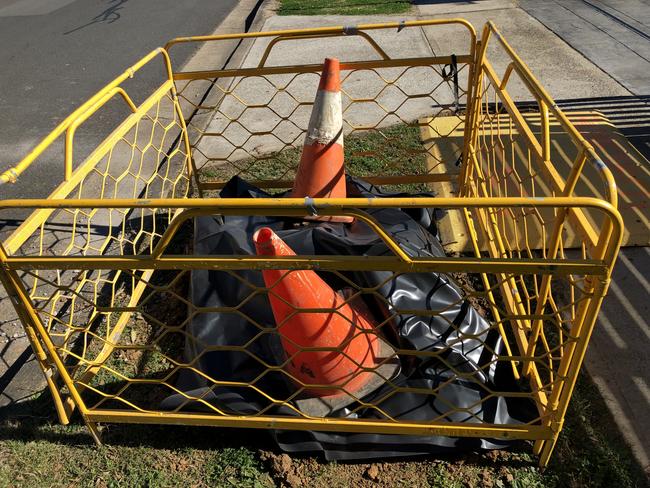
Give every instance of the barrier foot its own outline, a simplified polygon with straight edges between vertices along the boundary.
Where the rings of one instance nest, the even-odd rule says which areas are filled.
[[[101,435],[98,425],[96,422],[92,422],[86,419],[85,418],[85,423],[95,443],[98,447],[102,446]]]
[[[551,455],[557,442],[558,438],[558,434],[555,434],[553,438],[544,442],[544,444],[541,450],[539,461],[539,466],[542,470],[546,468],[548,464]]]

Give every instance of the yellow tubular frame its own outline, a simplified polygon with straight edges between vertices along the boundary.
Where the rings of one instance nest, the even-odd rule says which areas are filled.
[[[57,139],[65,137],[63,181],[47,199],[0,200],[0,210],[31,209],[31,215],[0,246],[0,278],[22,322],[45,377],[61,422],[66,423],[76,407],[98,443],[97,422],[180,424],[402,434],[440,435],[534,440],[541,467],[547,464],[559,434],[598,313],[607,290],[622,238],[623,223],[617,208],[616,186],[611,173],[491,22],[487,23],[478,42],[473,26],[463,19],[438,19],[421,21],[178,38],[148,54],[97,93],[60,124],[18,164],[0,175],[0,183],[14,182]],[[40,317],[19,273],[37,270],[115,270],[142,271],[147,278],[160,269],[189,270],[206,269],[229,270],[256,269],[387,270],[398,272],[479,273],[493,303],[488,274],[499,277],[499,287],[507,313],[517,318],[514,336],[520,355],[513,354],[505,340],[515,376],[527,378],[540,413],[541,424],[506,425],[323,418],[295,418],[264,416],[239,416],[157,411],[92,409],[85,404],[81,393],[111,352],[145,287],[139,285],[95,363],[88,363],[82,381],[74,379]],[[458,61],[469,65],[462,171],[414,177],[376,175],[368,180],[375,183],[458,181],[461,196],[454,198],[313,199],[308,206],[304,199],[157,198],[153,199],[73,199],[69,196],[121,137],[160,99],[169,93],[180,122],[182,143],[188,156],[185,170],[188,178],[197,176],[191,157],[192,149],[175,86],[175,81],[225,78],[319,71],[319,65],[265,66],[268,58],[277,43],[341,36],[358,36],[368,42],[381,58],[376,61],[346,61],[342,69],[448,64],[451,56],[410,59],[391,59],[368,33],[374,30],[428,27],[438,25],[456,25],[468,31],[468,54],[459,55]],[[250,215],[307,216],[315,210],[322,216],[347,215],[364,222],[387,244],[392,256],[302,256],[273,258],[252,256],[179,256],[165,253],[170,242],[184,221],[205,215]],[[133,255],[25,256],[16,253],[56,210],[89,209],[142,209],[174,211],[171,221],[149,253]],[[479,181],[483,171],[478,157],[482,88],[486,82],[494,87],[499,98],[544,173],[549,177],[555,196],[543,198],[491,197]],[[462,213],[471,241],[474,257],[411,258],[367,211],[376,208],[432,208],[453,209]],[[550,299],[553,276],[585,275],[585,299],[580,301],[570,333],[574,339],[566,345],[549,394],[541,391],[542,382],[534,360],[543,325],[541,317]],[[168,51],[178,44],[214,42],[272,37],[257,68],[174,72]],[[547,242],[545,257],[522,259],[509,257],[493,210],[514,208],[555,209],[556,217]],[[115,96],[121,97],[132,113],[76,170],[73,166],[74,135],[77,128]],[[157,90],[138,107],[120,85],[159,55],[163,58],[167,78]],[[579,150],[566,181],[559,174],[551,162],[549,118],[552,114]],[[512,75],[519,76],[538,104],[541,123],[540,139],[531,130],[506,90]],[[587,160],[597,167],[604,186],[604,199],[572,196]],[[562,231],[567,220],[581,232],[590,259],[560,259]],[[526,315],[514,275],[541,276],[536,308]],[[495,37],[510,61],[500,78],[485,55],[490,37]],[[597,230],[584,214],[586,210],[600,214],[603,223]],[[55,380],[60,379],[70,395],[64,399]],[[489,238],[485,249],[479,248],[480,233]],[[199,184],[200,189],[219,189],[220,184]],[[292,183],[275,181],[273,188]]]

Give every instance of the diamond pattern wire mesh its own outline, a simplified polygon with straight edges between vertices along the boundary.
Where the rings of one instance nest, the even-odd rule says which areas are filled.
[[[488,304],[501,327],[501,334],[523,377],[529,376],[530,387],[537,397],[538,407],[545,422],[557,422],[557,405],[550,401],[563,388],[567,365],[575,348],[585,340],[583,325],[584,312],[594,297],[593,282],[603,278],[599,276],[568,274],[553,275],[539,274],[517,274],[481,275],[483,288],[493,292]],[[546,164],[526,137],[525,128],[533,139],[542,141],[545,136],[539,108],[531,110],[529,101],[521,110],[503,95],[506,84],[488,73],[480,73],[476,99],[479,106],[477,124],[462,193],[466,197],[529,197],[542,199],[563,196],[564,186],[557,185]],[[567,217],[561,207],[538,207],[470,209],[468,218],[477,230],[477,256],[505,257],[512,259],[595,259],[599,249],[584,236],[579,221]],[[552,128],[560,125],[556,117],[549,114],[549,164],[561,159],[558,154],[561,150],[573,160],[579,159],[580,144],[568,147],[560,142],[565,133]],[[590,224],[604,232],[604,219],[597,210],[589,209],[586,214]],[[552,171],[557,171],[567,180],[571,178],[567,169],[556,166]],[[597,191],[584,196],[601,196]],[[552,245],[557,231],[557,246]],[[491,71],[490,62],[484,61]],[[513,77],[521,76],[514,71]]]
[[[112,310],[138,300],[133,283],[152,275],[150,271],[137,273],[114,270],[83,270],[26,270],[22,276],[24,286],[40,319],[72,373],[81,372],[90,367],[89,361],[101,362],[112,354],[105,341],[112,335],[119,336],[128,314]],[[98,160],[68,195],[70,199],[96,198],[106,200],[121,198],[147,198],[165,196],[186,198],[189,190],[188,155],[181,137],[182,125],[172,91],[163,92],[151,109],[138,115],[131,125]],[[90,256],[125,256],[149,253],[174,215],[169,209],[74,208],[50,211],[32,234],[13,254],[20,256],[54,256],[67,257]]]
[[[200,172],[200,180],[212,182],[211,188],[219,187],[234,175],[269,186],[284,187],[293,180],[318,83],[319,74],[315,72],[298,72],[290,74],[265,74],[220,79],[213,86],[215,104],[196,105],[185,92],[192,92],[195,84],[205,85],[210,80],[202,79],[189,80],[179,91],[179,97],[199,114],[210,114],[209,124],[200,116],[188,125],[195,163]],[[374,142],[373,146],[390,147],[398,145],[403,133],[399,130],[402,125],[416,132],[422,123],[417,120],[426,116],[442,116],[456,111],[467,99],[467,86],[454,85],[452,77],[443,74],[444,66],[429,65],[345,70],[341,73],[343,119],[348,174],[361,177],[402,176],[406,182],[409,176],[425,177],[436,171],[435,166],[428,167],[423,161],[432,152],[420,145],[388,152],[366,147],[368,140]],[[457,66],[460,79],[467,75],[468,65],[462,63]],[[371,168],[363,165],[370,157],[375,161]],[[453,94],[457,89],[459,97],[458,107],[454,101]],[[463,125],[463,111],[457,111],[460,116],[459,125]]]
[[[197,409],[238,426],[237,417],[298,417],[321,429],[326,425],[297,407],[296,400],[325,385],[303,383],[286,368],[301,352],[276,360],[260,349],[260,342],[278,339],[282,324],[260,323],[251,311],[276,290],[251,283],[242,270],[221,269],[247,292],[228,307],[193,304],[189,288],[193,270],[206,265],[195,263],[164,270],[114,269],[22,269],[21,280],[33,308],[51,338],[87,414],[104,410],[159,414],[184,414]],[[405,369],[415,361],[430,361],[437,381],[431,386],[406,386],[380,375],[385,387],[382,396],[363,401],[343,383],[328,386],[355,400],[346,417],[352,431],[357,414],[401,426],[405,421],[390,414],[384,406],[395,395],[409,394],[431,403],[438,415],[419,421],[422,428],[433,428],[449,423],[500,424],[484,414],[488,402],[527,399],[538,411],[519,429],[532,429],[527,438],[549,438],[551,430],[531,432],[534,426],[549,429],[558,419],[549,399],[562,387],[572,348],[585,337],[578,328],[593,295],[591,277],[558,273],[485,271],[451,272],[439,278],[451,284],[454,296],[443,309],[403,309],[386,293],[405,272],[392,269],[378,286],[364,286],[342,268],[318,271],[326,280],[342,284],[343,303],[358,307],[372,302],[384,318],[368,332],[349,319],[340,308],[326,310],[350,323],[351,335],[335,352],[364,368],[343,349],[355,338],[368,333],[389,338]],[[195,168],[197,188],[204,196],[236,175],[266,188],[286,188],[294,176],[318,81],[318,73],[298,66],[294,72],[275,74],[261,70],[246,76],[199,77],[179,83],[178,101],[173,90],[165,93],[98,157],[91,169],[68,195],[69,199],[167,198],[187,200],[187,208],[192,208],[191,168]],[[426,190],[434,175],[453,172],[464,151],[457,140],[470,120],[467,107],[472,104],[472,86],[454,85],[448,66],[435,65],[379,66],[342,70],[343,109],[347,170],[351,175],[369,178],[397,177],[383,182],[408,193]],[[152,257],[157,243],[180,211],[162,208],[74,208],[45,211],[45,218],[10,256]],[[482,72],[473,100],[477,121],[470,131],[461,190],[464,197],[520,197],[559,196],[518,131],[513,115],[499,100],[499,87]],[[556,256],[549,255],[549,243],[561,209],[557,207],[469,207],[454,210],[466,216],[477,257],[503,257],[522,260],[569,259],[569,247],[578,248],[578,259],[590,259],[593,249],[585,241],[569,243],[561,232]],[[248,322],[254,333],[235,335],[228,344],[217,346],[191,329],[192,322],[204,314],[220,314]],[[445,326],[445,338],[422,351],[395,337],[396,323],[420,316]],[[256,364],[253,372],[236,374],[206,369],[205,358],[226,352]],[[258,407],[244,412],[212,400],[212,395],[222,387],[243,391],[256,397]],[[191,257],[192,226],[189,220],[177,231],[162,256]],[[473,307],[485,325],[477,330],[462,329],[454,318],[463,307]],[[519,382],[517,388],[495,384],[489,379],[500,368],[508,368]],[[177,386],[181,375],[192,375],[204,388],[188,392]],[[212,95],[198,105],[191,94],[196,85],[212,85]],[[475,391],[475,398],[441,394],[461,383]],[[177,116],[181,106],[195,117],[187,120],[191,155],[184,144],[184,122]],[[458,63],[459,79],[472,82],[469,63]],[[161,410],[161,402],[173,395],[180,399],[172,409]],[[61,394],[71,394],[58,373],[53,379]],[[418,141],[423,125],[435,134],[434,140]],[[292,388],[273,390],[266,386],[279,378]],[[292,315],[324,312],[297,308]],[[48,342],[40,336],[34,341],[45,350]],[[288,274],[306,266],[292,263]],[[45,366],[53,366],[52,357],[45,358]]]

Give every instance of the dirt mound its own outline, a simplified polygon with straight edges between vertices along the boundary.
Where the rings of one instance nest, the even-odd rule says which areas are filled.
[[[292,458],[286,454],[276,454],[266,451],[260,451],[260,458],[266,465],[272,477],[279,487],[294,488],[307,486],[329,488],[340,486],[354,486],[360,488],[402,486],[427,486],[427,469],[417,469],[417,463],[406,463],[338,464],[334,462],[323,464],[312,458]]]

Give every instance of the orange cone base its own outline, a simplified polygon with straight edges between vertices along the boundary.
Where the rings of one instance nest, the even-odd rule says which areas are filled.
[[[314,198],[345,198],[346,192],[345,170],[342,163],[344,156],[344,150],[342,146],[334,142],[329,144],[323,144],[316,142],[304,147],[295,180],[291,196],[300,198],[308,196]]]
[[[388,381],[399,374],[400,368],[399,360],[392,346],[381,338],[377,337],[376,345],[378,350],[376,361],[381,364],[370,371],[360,373],[356,378],[332,395],[320,396],[322,390],[309,390],[294,402],[296,406],[303,414],[315,417],[325,417],[340,409],[345,407],[368,395],[382,386]],[[353,389],[349,385],[358,379],[362,379],[362,383]]]
[[[365,389],[367,384],[377,376],[374,371],[380,366],[382,361],[395,355],[393,349],[374,332],[370,332],[371,326],[366,316],[348,305],[343,305],[343,297],[329,288],[330,296],[322,296],[324,302],[349,318],[339,320],[339,315],[332,313],[296,313],[291,320],[277,328],[284,350],[291,359],[285,367],[286,371],[300,383],[306,385],[305,389],[310,397],[328,397],[347,396],[346,392],[355,394]],[[313,351],[302,349],[309,347],[325,347],[340,348],[340,350]],[[313,290],[318,290],[320,284],[312,279]],[[353,335],[355,336],[344,346],[339,345]],[[305,303],[300,305],[313,307],[318,305]],[[303,324],[306,326],[298,330],[298,326]],[[360,330],[368,331],[360,334]],[[353,326],[348,320],[354,321]]]

